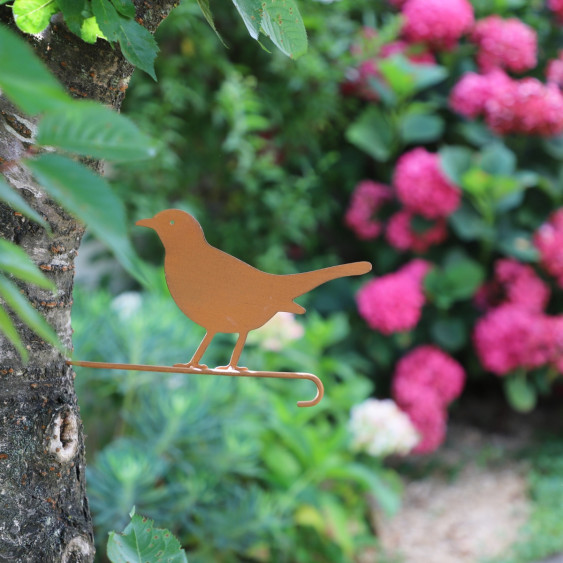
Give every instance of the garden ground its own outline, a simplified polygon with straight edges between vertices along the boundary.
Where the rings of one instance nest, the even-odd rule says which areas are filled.
[[[537,512],[545,509],[534,493],[530,478],[536,459],[534,455],[527,459],[525,454],[543,443],[537,437],[546,432],[555,433],[561,422],[556,410],[539,412],[532,415],[517,415],[490,401],[486,404],[479,401],[464,406],[450,426],[447,445],[436,455],[419,461],[404,468],[410,476],[406,484],[402,510],[394,517],[387,518],[375,510],[375,523],[384,551],[390,560],[411,563],[430,561],[434,563],[463,563],[539,561],[543,563],[563,563],[563,556],[551,553],[548,559],[542,559],[550,550],[541,534],[526,535],[527,525],[537,518]],[[528,556],[521,554],[522,550],[512,546],[527,545]],[[556,486],[563,487],[563,481],[555,481]],[[553,475],[546,475],[545,479],[553,479]]]

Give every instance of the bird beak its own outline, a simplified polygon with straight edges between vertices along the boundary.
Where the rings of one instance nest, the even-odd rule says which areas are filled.
[[[149,219],[142,219],[140,220],[135,223],[137,226],[141,226],[150,228],[154,228],[153,225],[153,219],[151,218],[147,218]]]

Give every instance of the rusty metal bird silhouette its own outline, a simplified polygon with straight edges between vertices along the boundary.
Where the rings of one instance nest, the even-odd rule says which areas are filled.
[[[164,266],[166,281],[172,297],[184,314],[207,331],[190,362],[176,366],[199,369],[209,369],[199,362],[216,333],[238,333],[238,339],[228,365],[215,369],[245,370],[238,363],[249,332],[262,326],[278,312],[304,313],[305,309],[293,300],[299,296],[324,283],[341,277],[361,275],[370,271],[372,267],[369,262],[356,262],[298,274],[278,275],[263,272],[212,246],[206,241],[203,230],[195,218],[187,212],[175,209],[160,212],[151,218],[137,221],[136,225],[155,229],[165,249]]]
[[[204,338],[189,362],[172,366],[162,366],[67,360],[66,364],[91,368],[170,373],[202,374],[239,377],[306,379],[312,381],[317,386],[317,393],[314,399],[296,402],[299,407],[313,406],[322,399],[324,392],[322,381],[314,374],[262,371],[252,371],[238,365],[239,360],[249,332],[262,326],[278,312],[304,313],[305,309],[293,300],[324,283],[341,277],[361,275],[370,271],[372,267],[369,262],[356,262],[298,274],[278,275],[263,272],[216,248],[207,243],[202,228],[193,216],[181,210],[172,209],[160,212],[151,218],[137,221],[137,225],[154,229],[164,245],[165,255],[164,267],[166,280],[172,297],[183,313],[206,330]],[[239,335],[228,366],[209,368],[200,361],[216,333],[234,333]]]

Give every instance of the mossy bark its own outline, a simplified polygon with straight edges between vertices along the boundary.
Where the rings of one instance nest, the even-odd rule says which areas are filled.
[[[86,494],[84,437],[73,382],[75,376],[62,353],[43,341],[14,318],[30,356],[25,366],[10,343],[0,332],[0,561],[29,562],[90,562],[95,557],[92,524]],[[36,122],[23,114],[5,98],[0,96],[0,166],[5,178],[50,224],[52,235],[0,203],[0,237],[15,243],[25,250],[42,270],[57,285],[55,294],[32,285],[18,283],[22,292],[56,330],[63,344],[72,349],[71,309],[75,259],[85,228],[52,200],[18,163],[33,144]],[[100,101],[119,110],[133,69],[117,49],[112,49],[107,42],[99,40],[93,45],[86,44],[68,31],[62,20],[55,16],[45,33],[27,39],[38,54],[74,97]],[[153,32],[178,2],[161,0],[152,2],[136,1],[138,21]],[[0,22],[13,28],[12,11],[3,5],[0,9]],[[94,169],[101,171],[101,162],[88,162]]]

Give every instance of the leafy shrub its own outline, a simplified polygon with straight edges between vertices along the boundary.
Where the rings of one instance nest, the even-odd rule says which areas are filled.
[[[272,334],[255,331],[255,342],[247,344],[245,363],[264,370],[297,369],[319,374],[328,389],[324,399],[316,408],[297,409],[294,401],[312,392],[310,381],[271,381],[205,376],[81,370],[76,381],[91,457],[88,479],[89,497],[100,542],[110,529],[122,529],[132,506],[174,532],[188,552],[189,561],[350,561],[364,545],[374,545],[366,494],[370,494],[390,513],[397,508],[399,484],[394,473],[382,467],[380,459],[353,452],[347,428],[350,408],[370,395],[371,383],[357,373],[364,363],[350,352],[340,353],[338,347],[349,333],[346,317],[341,314],[325,320],[313,313],[307,319],[303,339],[285,342],[283,351],[266,350],[260,342],[272,342]],[[76,355],[81,358],[170,365],[196,348],[201,330],[185,319],[167,295],[123,294],[115,299],[103,292],[86,294],[78,291],[73,313]],[[209,362],[220,364],[234,344],[226,337],[211,345]]]

